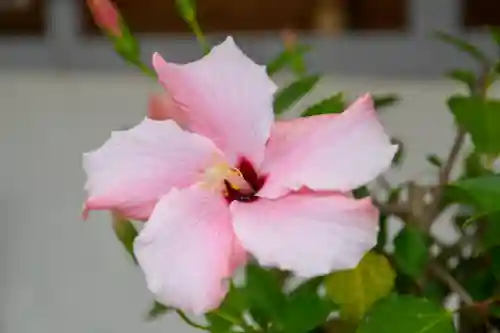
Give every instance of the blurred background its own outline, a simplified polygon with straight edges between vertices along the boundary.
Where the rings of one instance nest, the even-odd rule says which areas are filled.
[[[124,64],[93,24],[83,0],[0,0],[0,333],[38,333],[71,332],[79,333],[184,332],[192,331],[173,317],[168,316],[156,322],[145,322],[145,315],[152,301],[141,275],[114,238],[107,214],[94,213],[86,224],[80,218],[84,178],[81,168],[81,153],[98,147],[108,136],[110,131],[134,124],[143,117],[149,94],[158,89],[157,84]],[[445,107],[445,97],[459,89],[455,83],[441,79],[441,73],[453,67],[473,67],[472,61],[449,46],[432,39],[432,31],[441,30],[465,37],[491,54],[498,52],[482,27],[486,25],[500,25],[500,0],[198,0],[199,22],[211,41],[218,42],[227,34],[233,34],[243,50],[258,62],[265,63],[283,49],[280,32],[284,29],[296,29],[301,41],[314,47],[307,57],[310,71],[324,73],[322,81],[309,96],[296,106],[297,110],[324,97],[343,90],[351,99],[366,91],[398,94],[403,99],[397,106],[382,112],[381,117],[389,132],[405,143],[407,155],[403,168],[389,172],[389,180],[395,183],[413,176],[423,182],[432,180],[434,175],[424,158],[429,153],[445,155],[452,140],[453,122]],[[149,59],[153,51],[159,51],[167,60],[185,62],[200,57],[200,48],[174,9],[174,0],[115,0],[116,4],[142,43],[144,59]],[[433,231],[447,241],[452,241],[455,234],[438,223]],[[289,77],[286,73],[276,78],[279,84],[286,83]]]

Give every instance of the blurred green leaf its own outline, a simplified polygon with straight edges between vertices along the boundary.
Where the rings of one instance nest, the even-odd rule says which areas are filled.
[[[427,159],[428,162],[434,166],[438,167],[438,168],[442,167],[442,161],[439,156],[438,156],[434,154],[429,154],[426,159]]]
[[[419,278],[424,272],[429,259],[429,255],[428,248],[430,244],[428,236],[421,230],[415,226],[407,224],[398,234],[394,240],[394,244],[395,248],[394,253],[394,259],[399,268],[406,274],[414,278]]]
[[[393,270],[385,256],[372,252],[368,252],[361,261],[356,268],[350,270],[335,272],[326,277],[325,283],[327,294],[335,303],[340,305],[341,309],[340,313],[342,318],[353,322],[358,321],[371,306],[374,302],[390,293],[394,285],[395,275]]]
[[[439,280],[433,279],[427,279],[424,284],[422,292],[422,296],[431,300],[441,303],[445,300],[449,293],[449,289],[447,285]]]
[[[293,50],[285,50],[276,57],[269,62],[266,67],[268,76],[272,76],[278,73],[286,67],[288,66],[292,66],[294,61],[295,57],[299,56],[302,57],[311,50],[311,46],[301,45],[297,45]]]
[[[487,250],[500,245],[500,206],[499,211],[488,214],[482,217],[478,223],[482,223],[482,229],[480,233],[481,235],[481,240],[483,248]]]
[[[456,333],[455,329],[453,325],[452,314],[443,309],[440,305],[429,300],[408,295],[391,295],[375,304],[361,322],[356,333]]]
[[[249,306],[249,310],[253,317],[261,326],[266,322],[275,321],[279,322],[281,314],[286,298],[281,287],[281,283],[278,275],[273,270],[265,269],[253,263],[246,265],[246,281],[244,289],[245,297],[246,301]]]
[[[176,0],[176,5],[179,13],[182,18],[187,22],[192,22],[195,20],[196,14],[196,1],[194,0]]]
[[[319,296],[318,291],[319,287],[323,281],[323,277],[317,277],[304,282],[291,292],[284,307],[282,318],[283,324],[283,331],[289,333],[305,333],[324,323],[330,313],[338,307],[332,302]]]
[[[234,322],[241,322],[242,320],[243,313],[247,308],[245,291],[241,288],[232,286],[229,291],[224,300],[219,307],[219,308],[214,311],[205,314],[206,319],[210,325],[211,331],[219,333],[229,332],[231,327],[234,325]]]
[[[362,186],[353,190],[353,196],[357,199],[365,198],[366,197],[370,196],[370,193],[367,187],[366,186]]]
[[[391,141],[392,144],[396,144],[398,145],[398,149],[394,157],[392,162],[392,166],[395,167],[399,166],[402,162],[404,158],[404,152],[405,154],[404,146],[403,142],[398,139],[394,138],[392,138]]]
[[[497,319],[500,318],[500,305],[498,301],[497,301],[489,304],[488,308],[490,315]]]
[[[493,293],[496,286],[496,282],[491,265],[491,260],[485,256],[474,257],[466,259],[462,259],[452,273],[460,284],[463,286],[475,301],[483,301],[490,298]]]
[[[469,91],[473,91],[475,85],[477,80],[476,76],[474,72],[462,69],[455,69],[445,73],[445,76],[456,81],[463,83],[468,87]]]
[[[464,215],[462,215],[460,214],[453,217],[453,223],[463,234],[466,227],[466,223],[469,219],[470,221],[471,216],[466,214]]]
[[[480,153],[495,154],[500,153],[500,100],[484,100],[478,97],[453,96],[448,100],[448,104],[455,118],[456,122],[466,130],[471,136],[476,149]]]
[[[275,96],[274,103],[274,114],[280,114],[284,112],[293,106],[297,102],[311,91],[315,86],[319,80],[320,76],[315,75],[304,77],[294,82],[288,86],[277,92]]]
[[[490,170],[486,169],[481,161],[481,155],[475,152],[471,152],[464,160],[464,176],[467,178],[474,178],[487,175],[491,175],[493,174]]]
[[[493,175],[491,176],[486,176],[474,178],[460,180],[454,183],[450,186],[450,190],[453,190],[454,194],[459,200],[456,200],[466,203],[470,203],[476,206],[480,211],[480,213],[492,213],[500,210],[500,175]]]
[[[116,236],[130,255],[134,262],[137,263],[133,249],[133,245],[134,241],[138,234],[136,229],[130,221],[121,217],[118,214],[114,213],[112,215],[112,227]]]
[[[148,312],[147,320],[154,320],[176,309],[164,305],[156,301]]]
[[[400,98],[395,94],[381,94],[379,95],[373,95],[372,98],[373,96],[374,105],[377,110],[383,108],[384,108],[395,105],[396,103],[400,101]]]
[[[304,111],[301,115],[303,117],[313,116],[317,115],[326,114],[333,114],[342,113],[345,108],[345,103],[343,94],[340,92],[333,96],[323,100],[311,106]]]
[[[486,56],[480,49],[463,39],[443,32],[437,31],[435,36],[442,41],[453,46],[459,50],[464,52],[468,54],[473,58],[483,64],[488,64],[489,60]]]
[[[500,280],[500,246],[496,246],[490,249],[491,262],[491,266],[492,272],[495,277],[499,282]],[[500,236],[497,232],[497,237],[499,237]]]
[[[497,45],[500,46],[500,27],[496,26],[489,26],[488,29],[492,38]]]

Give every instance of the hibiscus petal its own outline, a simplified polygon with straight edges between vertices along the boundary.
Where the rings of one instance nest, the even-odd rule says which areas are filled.
[[[123,216],[130,218],[144,220],[148,218],[156,202],[173,187],[186,187],[192,185],[200,176],[200,172],[210,164],[217,150],[213,143],[200,135],[183,131],[173,120],[161,121],[155,121],[147,118],[131,130],[114,132],[109,140],[100,148],[92,152],[84,154],[83,164],[87,177],[86,189],[88,193],[85,210],[106,210],[111,209],[119,211]]]
[[[267,148],[264,162],[260,171],[268,175],[267,181],[258,195],[270,198],[276,198],[292,190],[299,190],[303,185],[315,190],[331,190],[345,192],[352,190],[371,181],[390,166],[397,149],[396,145],[391,144],[390,139],[379,122],[375,112],[372,99],[369,95],[365,95],[352,104],[344,113],[336,115],[324,115],[279,122],[274,126]]]
[[[232,228],[228,206],[223,197],[212,192],[194,187],[181,190],[174,189],[159,201],[149,220],[134,242],[134,250],[139,263],[145,274],[148,287],[159,302],[174,307],[197,314],[201,314],[217,307],[223,299],[227,291],[226,279],[232,275],[231,258],[235,236]]]
[[[198,133],[211,139],[226,155],[231,163],[235,163],[239,157],[244,156],[257,166],[262,161],[264,153],[264,146],[268,138],[273,120],[273,95],[277,88],[268,76],[264,66],[257,65],[240,50],[232,38],[228,37],[223,43],[214,47],[210,53],[198,61],[183,65],[168,63],[158,54],[153,55],[153,64],[159,75],[160,80],[164,85],[173,99],[188,115],[190,130]]]
[[[187,128],[187,121],[185,113],[175,104],[168,94],[164,93],[158,93],[160,94],[155,94],[150,97],[148,108],[148,118],[155,120],[166,120],[171,119],[175,121],[181,128]]]
[[[327,274],[332,271],[354,268],[366,252],[376,244],[378,229],[378,212],[369,199],[358,200],[338,194],[291,194],[276,200],[260,199],[251,203],[233,202],[230,207],[235,231],[242,244],[262,265],[277,267],[295,272],[298,276],[309,277]]]

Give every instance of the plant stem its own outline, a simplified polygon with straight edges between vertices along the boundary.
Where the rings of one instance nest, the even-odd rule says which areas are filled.
[[[189,22],[189,24],[198,41],[202,48],[205,55],[209,53],[210,52],[210,48],[209,44],[201,30],[201,29],[196,19]]]
[[[139,61],[136,65],[143,73],[154,79],[157,79],[157,76],[155,71],[154,71],[143,63]]]
[[[474,300],[471,296],[453,276],[444,268],[436,263],[431,263],[429,266],[429,270],[438,278],[448,286],[452,291],[456,293],[465,304],[469,306],[474,304]]]
[[[442,199],[444,192],[444,190],[449,180],[451,172],[452,171],[461,149],[465,141],[466,132],[462,129],[460,127],[457,131],[455,139],[445,164],[440,170],[439,177],[439,181],[433,200],[432,204],[429,211],[429,219],[434,220],[440,212],[439,211],[439,205]]]
[[[175,310],[176,312],[183,321],[190,326],[202,330],[208,331],[211,329],[207,326],[205,326],[196,323],[187,317],[185,313],[180,310]]]

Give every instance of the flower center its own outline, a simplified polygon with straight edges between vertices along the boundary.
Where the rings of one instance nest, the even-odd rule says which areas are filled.
[[[232,200],[247,202],[253,201],[258,198],[254,195],[263,187],[266,177],[259,177],[253,165],[246,158],[241,158],[236,167],[232,167],[224,161],[215,163],[212,167],[205,171],[203,184],[206,188],[217,191],[221,191],[229,204]]]

